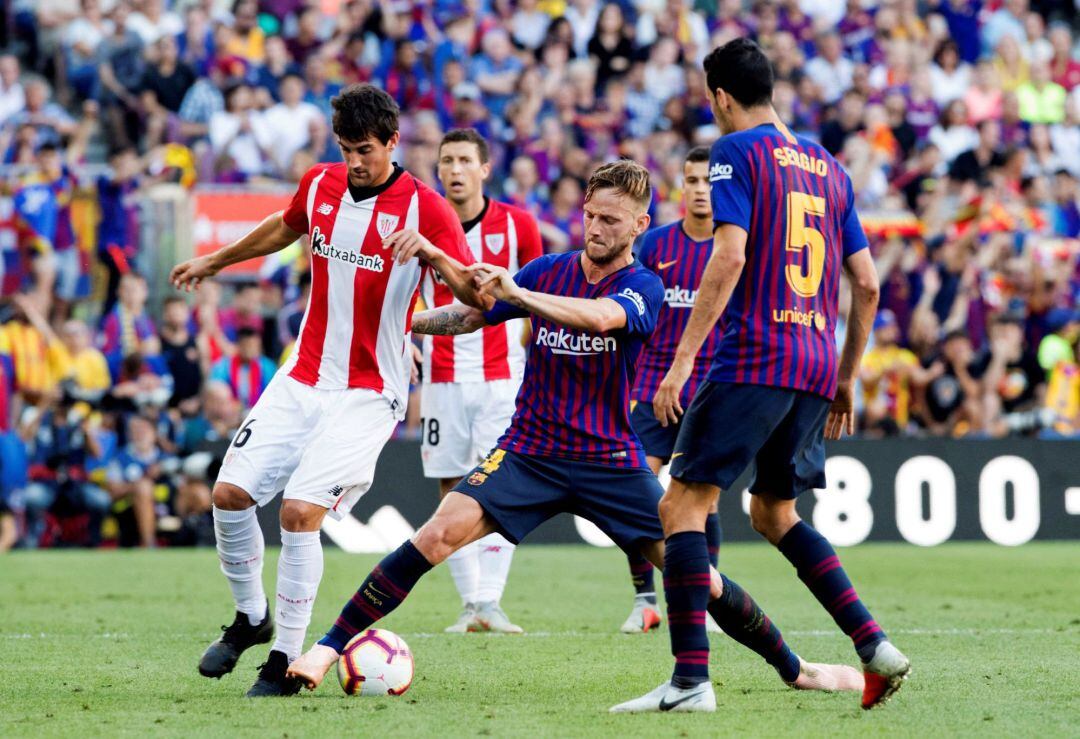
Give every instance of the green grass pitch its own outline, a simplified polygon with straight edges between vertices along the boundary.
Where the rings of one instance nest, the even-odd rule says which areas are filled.
[[[406,696],[381,699],[346,697],[331,677],[317,692],[288,699],[243,699],[265,652],[248,652],[234,673],[219,681],[202,679],[194,669],[202,650],[232,616],[230,599],[213,551],[97,552],[70,551],[22,552],[0,559],[0,737],[92,736],[265,737],[344,736],[856,736],[1076,736],[1080,706],[1080,546],[1063,543],[1039,543],[1012,550],[985,544],[951,544],[928,550],[905,545],[866,545],[841,552],[848,571],[879,622],[913,661],[913,677],[891,703],[878,711],[862,712],[855,694],[810,694],[791,691],[754,655],[722,636],[713,637],[712,673],[720,708],[714,715],[607,715],[608,706],[652,689],[670,670],[667,631],[634,637],[616,633],[632,599],[625,562],[617,551],[576,547],[525,546],[518,551],[504,605],[511,617],[531,633],[522,637],[442,634],[459,609],[449,574],[441,567],[423,580],[406,603],[382,624],[405,637],[415,654],[417,677]],[[732,545],[722,548],[722,568],[756,596],[801,655],[814,660],[854,661],[854,652],[779,554],[764,545]],[[309,643],[326,628],[377,558],[329,550]],[[277,552],[269,553],[264,580],[272,586]]]

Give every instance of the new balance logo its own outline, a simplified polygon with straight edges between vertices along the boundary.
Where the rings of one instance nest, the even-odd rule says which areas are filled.
[[[322,215],[329,215],[333,212],[334,206],[328,203],[324,202],[316,208],[316,212]]]
[[[709,181],[713,182],[721,180],[731,180],[734,168],[729,164],[714,163],[709,170]]]
[[[338,497],[343,491],[343,487],[340,485],[335,485],[329,489],[328,493],[334,497]]]
[[[609,337],[594,336],[584,332],[576,335],[561,328],[557,331],[551,331],[542,326],[536,334],[535,345],[549,347],[554,354],[577,356],[590,356],[609,351],[613,352],[617,350],[617,343],[614,337]]]
[[[383,257],[379,255],[368,255],[356,252],[339,250],[327,241],[317,225],[312,231],[310,236],[312,253],[329,259],[333,259],[366,270],[376,272],[383,272],[385,265]]]

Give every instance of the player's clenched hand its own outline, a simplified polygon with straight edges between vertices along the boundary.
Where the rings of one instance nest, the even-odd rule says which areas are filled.
[[[678,423],[680,417],[684,412],[680,402],[680,395],[693,369],[693,363],[688,367],[677,359],[661,382],[653,399],[653,407],[654,415],[663,427]]]
[[[829,411],[825,429],[825,439],[839,440],[845,431],[850,435],[854,433],[855,421],[853,403],[853,383],[847,382],[839,382],[834,400]]]
[[[400,265],[415,257],[426,260],[430,260],[442,252],[426,238],[414,229],[405,229],[394,233],[383,240],[382,245],[384,249],[391,249],[393,257]]]
[[[211,254],[186,261],[174,267],[170,275],[170,282],[176,289],[190,292],[194,289],[197,289],[202,281],[217,274],[218,270],[212,263]]]
[[[514,281],[507,269],[483,263],[477,263],[465,268],[473,275],[474,283],[482,295],[512,303],[516,295],[520,292],[520,288]]]

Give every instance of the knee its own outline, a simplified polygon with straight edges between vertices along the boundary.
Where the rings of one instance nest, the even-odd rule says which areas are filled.
[[[773,544],[777,544],[790,529],[800,520],[792,505],[780,507],[765,504],[755,498],[751,500],[750,513],[750,518],[753,529]]]
[[[226,483],[216,483],[212,492],[212,501],[214,506],[222,510],[235,511],[245,510],[256,504],[249,494],[239,487]]]
[[[456,536],[447,522],[436,517],[428,521],[417,533],[413,541],[414,545],[426,559],[434,565],[443,562],[457,549],[460,538]]]
[[[279,517],[280,525],[285,531],[294,532],[307,532],[316,531],[320,528],[327,509],[317,505],[293,499],[283,501]]]
[[[665,493],[660,500],[658,507],[658,511],[661,522],[666,523],[672,521],[677,514],[679,507],[677,502],[672,494]]]

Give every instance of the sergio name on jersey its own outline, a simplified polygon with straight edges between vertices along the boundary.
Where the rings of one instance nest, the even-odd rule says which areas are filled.
[[[627,314],[627,325],[620,330],[596,334],[569,329],[537,316],[531,316],[532,334],[523,382],[517,397],[515,414],[508,430],[498,442],[498,447],[523,454],[571,459],[625,467],[645,467],[645,454],[629,420],[630,393],[637,371],[636,364],[643,345],[653,331],[663,296],[663,283],[637,260],[593,285],[587,281],[581,263],[582,251],[541,256],[520,270],[513,279],[525,289],[556,295],[589,299],[610,298],[620,304]],[[484,315],[489,325],[530,315],[526,312],[501,301]]]
[[[721,137],[712,147],[709,173],[714,224],[734,224],[748,232],[745,266],[722,317],[723,335],[709,379],[714,381],[765,385],[800,390],[832,398],[836,393],[838,363],[835,336],[839,280],[843,260],[868,245],[856,212],[850,177],[823,147],[770,123]]]

